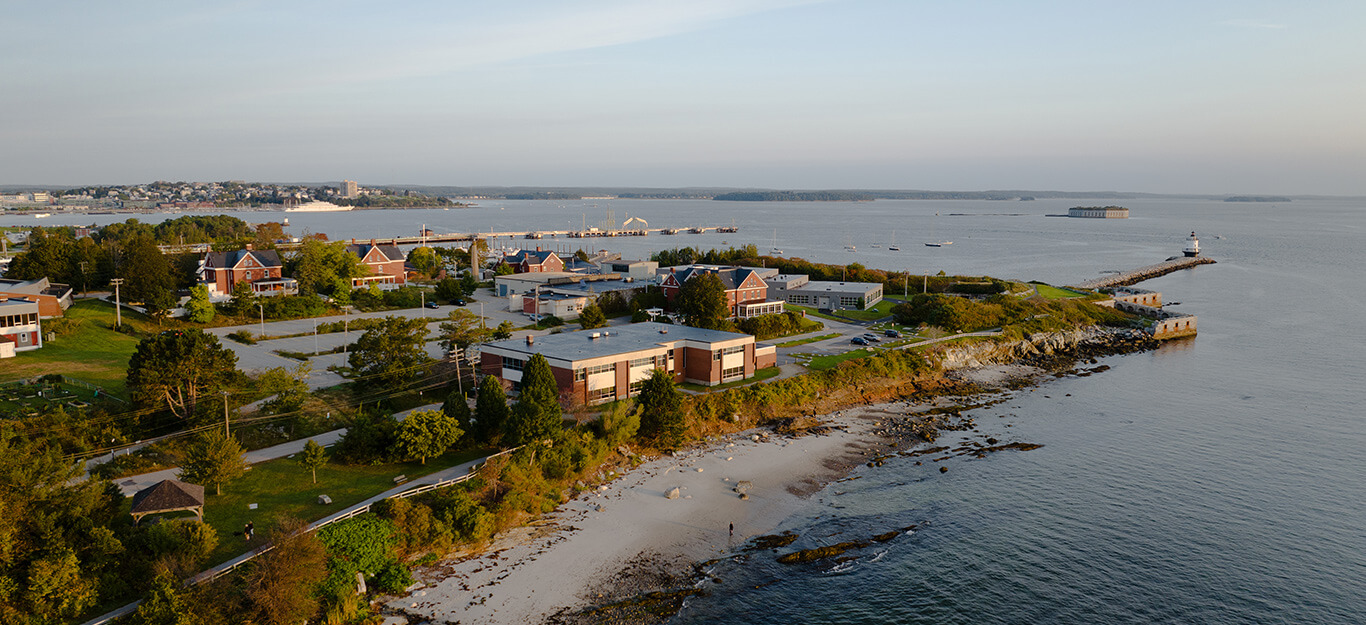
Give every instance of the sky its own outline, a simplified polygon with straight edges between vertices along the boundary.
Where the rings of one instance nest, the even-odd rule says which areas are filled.
[[[660,0],[350,1],[0,1],[0,184],[130,184],[157,180],[356,181],[367,184],[685,187],[1104,190],[1156,192],[1366,195],[1366,1],[1180,1]]]

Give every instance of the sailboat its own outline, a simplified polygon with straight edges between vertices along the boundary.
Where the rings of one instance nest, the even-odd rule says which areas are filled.
[[[852,242],[852,237],[846,237],[846,243],[844,247],[845,251],[855,252],[857,251],[856,247]]]
[[[887,249],[890,251],[900,251],[900,247],[896,245],[895,240],[895,231],[893,231],[891,237],[891,241],[889,244]]]
[[[951,245],[953,241],[935,241],[931,242],[926,242],[924,245],[928,247],[941,247],[947,245]],[[934,233],[934,225],[940,213],[936,212],[936,220],[932,221],[931,228],[931,235],[933,239]]]
[[[772,248],[770,253],[774,255],[783,255],[784,251],[776,247],[776,227],[773,232]]]

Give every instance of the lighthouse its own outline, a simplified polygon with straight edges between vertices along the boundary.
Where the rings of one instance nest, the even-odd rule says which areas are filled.
[[[1187,244],[1183,251],[1185,257],[1199,257],[1199,240],[1194,231],[1193,230],[1187,240]]]

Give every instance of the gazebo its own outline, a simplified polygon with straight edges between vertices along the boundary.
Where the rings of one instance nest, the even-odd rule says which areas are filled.
[[[145,515],[188,510],[195,512],[199,520],[203,522],[204,489],[202,485],[191,484],[172,479],[164,480],[136,493],[133,497],[131,512],[136,525]]]

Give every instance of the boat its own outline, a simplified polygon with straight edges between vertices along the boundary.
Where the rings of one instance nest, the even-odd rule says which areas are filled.
[[[900,251],[900,247],[896,245],[895,240],[895,230],[892,233],[890,242],[887,249],[890,251]]]
[[[924,245],[928,247],[941,247],[952,244],[952,241],[935,241],[933,242],[926,242]],[[933,238],[934,230],[934,220],[931,223],[931,235]],[[936,213],[936,222],[939,215],[939,213]]]
[[[34,218],[46,218],[51,216],[50,213],[38,213],[33,215]]]
[[[784,251],[776,247],[776,227],[773,232],[772,247],[770,253],[774,255],[783,255]]]
[[[351,211],[354,207],[346,206],[340,206],[329,202],[319,201],[313,201],[307,203],[291,207],[285,209],[285,212],[330,212]]]

